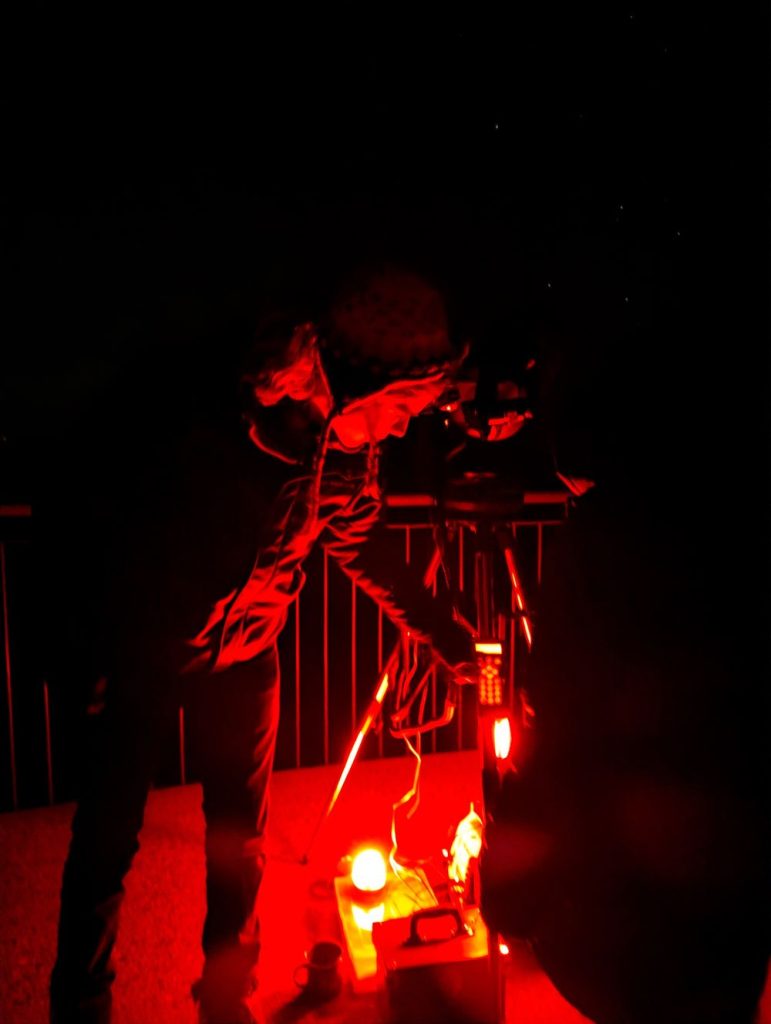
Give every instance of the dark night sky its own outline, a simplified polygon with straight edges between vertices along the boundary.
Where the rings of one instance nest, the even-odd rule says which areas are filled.
[[[606,11],[519,13],[506,23],[497,8],[484,6],[432,22],[389,11],[236,24],[222,16],[213,24],[150,20],[49,24],[19,31],[8,97],[6,325],[0,380],[0,417],[5,461],[24,478],[9,489],[29,491],[29,446],[67,443],[74,423],[88,433],[95,402],[126,382],[149,381],[181,358],[207,360],[214,348],[249,336],[260,302],[276,294],[320,292],[328,271],[386,237],[437,266],[449,282],[480,352],[528,348],[562,354],[558,389],[571,393],[567,416],[609,403],[595,418],[600,422],[636,402],[647,430],[674,412],[674,421],[660,432],[678,433],[703,420],[709,435],[727,418],[736,424],[736,437],[761,445],[745,459],[750,473],[765,453],[768,368],[765,308],[755,317],[766,265],[747,256],[756,241],[767,251],[761,195],[753,192],[759,161],[750,158],[752,131],[750,57],[737,45],[738,24],[711,23],[676,4],[659,14],[631,4]]]
[[[312,306],[334,269],[383,246],[432,265],[449,284],[463,329],[475,339],[477,359],[507,362],[532,349],[549,374],[560,445],[568,466],[616,482],[618,503],[590,523],[613,581],[617,554],[606,537],[623,533],[631,564],[650,582],[653,599],[644,600],[625,578],[623,600],[612,590],[607,607],[637,602],[658,628],[655,567],[666,541],[690,574],[683,604],[693,603],[693,649],[709,661],[719,646],[728,667],[705,696],[694,691],[696,677],[661,675],[658,691],[677,749],[683,735],[705,762],[705,778],[721,775],[724,761],[748,767],[737,772],[736,793],[753,787],[767,743],[769,380],[766,23],[744,21],[725,6],[714,17],[704,5],[619,3],[592,13],[575,3],[569,17],[553,5],[467,5],[432,22],[391,5],[350,5],[311,21],[291,8],[281,23],[258,8],[249,26],[221,13],[213,23],[113,13],[110,22],[80,19],[68,9],[66,26],[43,18],[10,36],[10,85],[4,94],[4,342],[0,348],[0,503],[35,500],[52,478],[75,516],[80,495],[74,481],[88,476],[90,453],[119,430],[139,454],[152,442],[152,407],[159,395],[176,400],[203,378],[213,389],[229,354],[251,337],[260,307],[280,299]],[[686,621],[667,576],[669,606]],[[87,473],[68,477],[70,464],[82,458]],[[590,730],[593,705],[578,699]],[[722,749],[709,739],[727,725]]]

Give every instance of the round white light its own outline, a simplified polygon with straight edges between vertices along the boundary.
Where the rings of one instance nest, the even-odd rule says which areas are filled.
[[[351,877],[354,887],[361,892],[373,893],[378,892],[384,888],[387,878],[387,866],[384,858],[378,850],[371,848],[360,851],[355,857],[352,864]]]

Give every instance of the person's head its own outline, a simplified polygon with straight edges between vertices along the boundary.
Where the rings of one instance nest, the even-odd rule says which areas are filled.
[[[312,404],[323,419],[335,412],[334,432],[343,445],[350,448],[404,434],[411,418],[435,403],[448,386],[452,375],[466,352],[451,335],[447,305],[442,290],[416,271],[383,265],[360,269],[344,277],[315,320],[292,326],[285,320],[270,321],[262,347],[268,355],[253,373],[245,369],[242,378],[247,394],[261,406],[272,406],[285,399]]]
[[[319,353],[335,407],[340,411],[334,427],[341,441],[349,446],[405,434],[410,418],[435,403],[447,387],[450,374],[463,357],[461,347],[451,336],[447,304],[441,289],[413,270],[387,265],[359,269],[342,281],[319,324]]]

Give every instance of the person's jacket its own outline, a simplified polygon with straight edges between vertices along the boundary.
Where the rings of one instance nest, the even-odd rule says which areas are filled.
[[[259,446],[294,464],[271,507],[260,524],[257,554],[251,566],[245,566],[243,578],[225,593],[218,594],[198,632],[188,640],[191,655],[187,669],[222,670],[235,663],[250,660],[275,643],[285,623],[288,610],[304,583],[303,563],[316,544],[322,544],[349,577],[380,606],[393,623],[414,638],[429,643],[437,655],[450,667],[473,659],[473,641],[467,630],[455,618],[447,595],[432,596],[419,577],[405,565],[395,565],[383,540],[386,529],[381,516],[382,498],[378,472],[379,452],[375,446],[353,454],[322,445],[319,427],[299,402],[286,401],[270,409],[252,411],[249,431]]]

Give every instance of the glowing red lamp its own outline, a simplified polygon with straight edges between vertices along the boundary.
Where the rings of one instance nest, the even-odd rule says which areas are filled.
[[[512,730],[511,721],[508,716],[496,717],[493,722],[493,746],[496,759],[500,761],[506,761],[510,757],[512,749]]]

